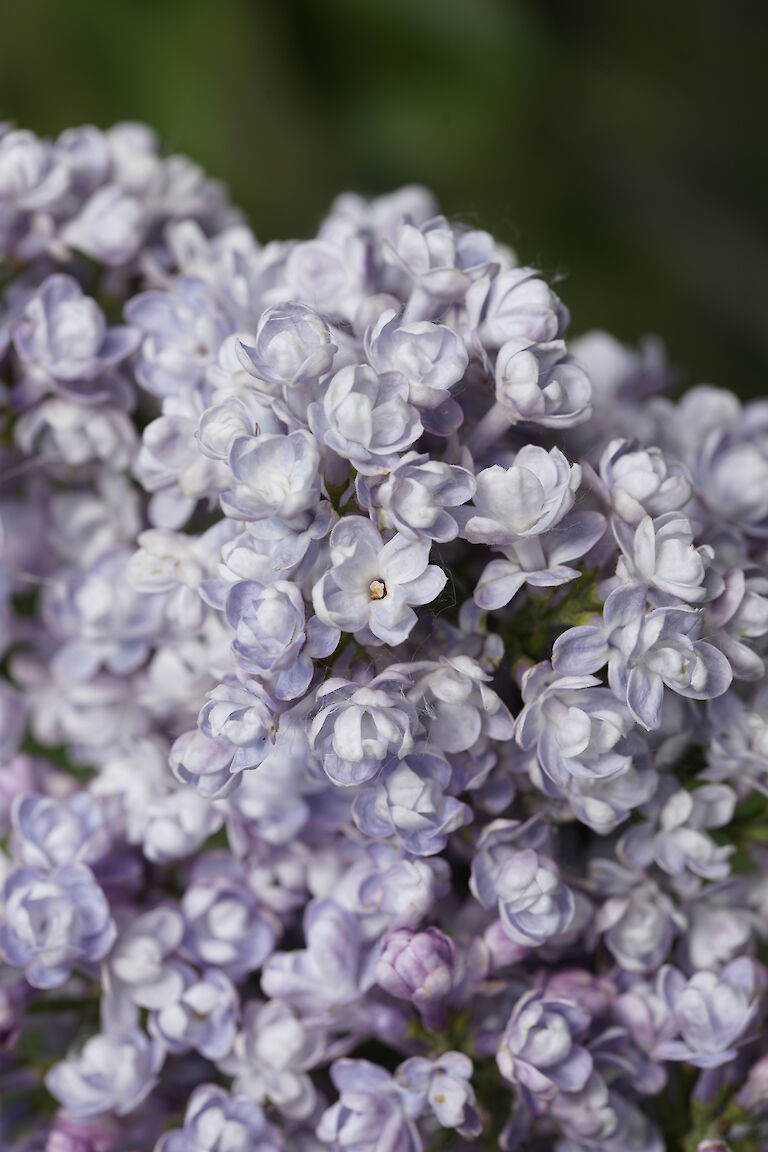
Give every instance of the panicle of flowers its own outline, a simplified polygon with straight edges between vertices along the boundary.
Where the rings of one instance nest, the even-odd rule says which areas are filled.
[[[585,1152],[659,1152],[685,1128],[685,1147],[758,1147],[768,1128],[765,1030],[768,773],[768,405],[705,386],[677,398],[658,342],[629,350],[601,331],[570,340],[568,311],[544,278],[486,232],[448,220],[418,186],[374,199],[340,196],[312,240],[259,243],[217,185],[184,157],[164,157],[146,127],[78,128],[49,141],[9,125],[0,127],[0,433],[0,1097],[0,1144],[12,1152],[255,1152],[434,1152],[471,1146]]]

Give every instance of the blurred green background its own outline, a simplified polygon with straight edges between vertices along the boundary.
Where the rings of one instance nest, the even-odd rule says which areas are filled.
[[[560,283],[577,331],[600,325],[631,341],[652,330],[661,333],[684,380],[721,382],[747,397],[765,393],[768,361],[765,284],[768,267],[768,14],[763,3],[694,0],[619,0],[101,0],[6,0],[0,49],[0,115],[47,134],[76,123],[142,119],[156,127],[168,149],[187,152],[228,183],[260,238],[310,234],[335,193],[348,188],[374,193],[416,180],[432,186],[447,213],[490,228]]]

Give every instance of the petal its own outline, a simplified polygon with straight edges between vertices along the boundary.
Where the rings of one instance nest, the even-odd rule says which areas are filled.
[[[404,584],[417,579],[427,569],[431,542],[422,540],[412,541],[397,533],[380,551],[377,562],[380,568],[382,576],[388,583]]]
[[[497,560],[488,564],[482,575],[474,592],[474,601],[482,610],[491,611],[500,608],[509,603],[524,583],[526,578],[524,573],[509,561]]]
[[[608,661],[608,647],[603,627],[586,625],[572,628],[558,637],[553,647],[552,660],[553,667],[563,675],[581,675],[594,673]]]
[[[630,673],[627,686],[627,704],[632,714],[639,723],[648,730],[660,727],[664,688],[661,677],[648,671],[641,666],[635,666]]]
[[[402,588],[408,603],[418,605],[427,604],[433,601],[443,589],[447,581],[447,575],[442,569],[434,565],[429,565],[419,578],[410,582]]]
[[[588,511],[571,514],[548,535],[547,540],[549,545],[548,554],[550,567],[561,565],[580,557],[587,553],[602,536],[606,527],[605,517],[601,513]]]

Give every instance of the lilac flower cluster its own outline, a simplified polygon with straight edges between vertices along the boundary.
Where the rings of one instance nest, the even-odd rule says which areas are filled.
[[[665,1147],[757,1149],[768,1143],[768,1048],[762,1033],[768,936],[768,407],[707,386],[670,399],[671,375],[654,343],[632,352],[602,332],[567,341],[568,311],[543,278],[487,233],[449,222],[416,186],[371,201],[341,196],[312,240],[259,244],[216,186],[182,157],[163,158],[146,128],[127,126],[76,129],[50,141],[4,125],[0,130],[0,359],[3,403],[0,460],[0,1145],[12,1152],[428,1152],[469,1147],[562,1152],[661,1152]]]

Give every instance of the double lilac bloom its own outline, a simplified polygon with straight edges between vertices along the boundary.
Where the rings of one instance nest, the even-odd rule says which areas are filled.
[[[544,1108],[559,1092],[572,1093],[580,1091],[587,1084],[593,1069],[592,1057],[578,1039],[589,1029],[590,1016],[574,1002],[555,998],[533,991],[522,997],[515,1006],[504,1031],[497,1057],[499,1068],[503,1076],[519,1086],[524,1099],[534,1110]]]
[[[345,786],[362,784],[378,775],[385,761],[394,755],[400,760],[413,749],[418,726],[416,711],[404,694],[411,685],[407,677],[392,671],[361,685],[333,677],[317,690],[318,710],[312,721],[309,734],[312,747],[321,758],[324,771],[335,784]]]
[[[360,792],[353,806],[353,814],[357,827],[368,836],[378,838],[393,836],[409,852],[418,856],[435,854],[444,850],[449,834],[474,819],[470,807],[450,795],[451,766],[443,757],[426,752],[414,751],[402,759],[385,764],[375,785]]]
[[[64,1152],[419,1152],[468,1146],[584,1152],[661,1152],[665,1145],[762,1147],[766,1117],[764,799],[768,792],[768,405],[707,386],[670,401],[671,376],[658,341],[627,349],[603,332],[570,341],[568,311],[545,279],[489,234],[447,219],[419,186],[374,199],[340,196],[312,239],[260,243],[217,184],[183,156],[164,156],[149,129],[129,123],[104,131],[88,125],[49,140],[0,124],[0,358],[7,401],[0,470],[0,1034],[3,1149]]]
[[[497,906],[505,932],[515,943],[534,948],[565,931],[573,919],[575,907],[573,894],[561,880],[557,865],[547,856],[538,851],[547,839],[546,827],[535,822],[526,826],[514,821],[496,820],[486,826],[478,841],[472,864],[471,891],[484,907],[490,909]]]
[[[226,1148],[234,1152],[279,1152],[283,1145],[278,1132],[267,1120],[259,1104],[244,1097],[230,1097],[224,1089],[212,1084],[203,1084],[195,1089],[190,1097],[182,1128],[174,1129],[162,1137],[157,1145],[157,1152],[196,1152],[200,1149]]]
[[[29,983],[35,988],[50,988],[65,984],[75,966],[92,964],[107,955],[115,937],[115,927],[107,900],[89,868],[83,864],[67,864],[49,872],[21,865],[8,874],[3,889],[3,918],[0,924],[0,956],[9,964],[23,970]]]
[[[48,277],[28,302],[13,329],[14,346],[24,370],[23,389],[30,399],[49,391],[80,400],[99,395],[98,378],[132,354],[140,343],[140,334],[136,328],[127,326],[108,327],[104,315],[95,301],[84,293],[78,281],[67,275],[55,274]]]
[[[668,966],[659,971],[658,994],[670,1014],[676,1038],[663,1040],[656,1047],[656,1055],[662,1059],[684,1061],[703,1069],[718,1067],[735,1059],[738,1042],[746,1042],[757,1021],[758,1011],[757,996],[760,977],[752,961],[744,956],[726,966],[721,973],[699,971],[688,979],[678,969]]]
[[[487,545],[504,553],[506,559],[490,561],[473,593],[477,605],[486,610],[497,610],[507,604],[526,583],[540,587],[555,587],[578,577],[580,572],[569,564],[585,554],[604,535],[605,519],[597,512],[571,512],[581,478],[579,465],[570,466],[560,449],[545,450],[530,444],[522,449],[508,470],[496,465],[478,474],[473,508],[465,519],[464,534],[469,543]]]
[[[648,730],[660,727],[665,687],[690,699],[713,699],[728,690],[732,676],[730,666],[722,652],[707,641],[699,638],[703,622],[701,613],[683,606],[646,609],[646,588],[642,585],[621,585],[606,599],[602,624],[580,626],[562,634],[555,643],[552,662],[557,670],[567,675],[584,676],[597,671],[607,664],[609,685],[619,699],[624,699],[635,720]]]
[[[315,659],[327,657],[338,644],[340,630],[313,617],[306,621],[303,598],[299,589],[288,581],[278,581],[265,587],[251,581],[244,581],[234,585],[227,598],[224,615],[235,632],[233,650],[238,666],[244,673],[260,677],[262,681],[274,684],[273,691],[278,700],[292,700],[304,694],[313,676]]]

